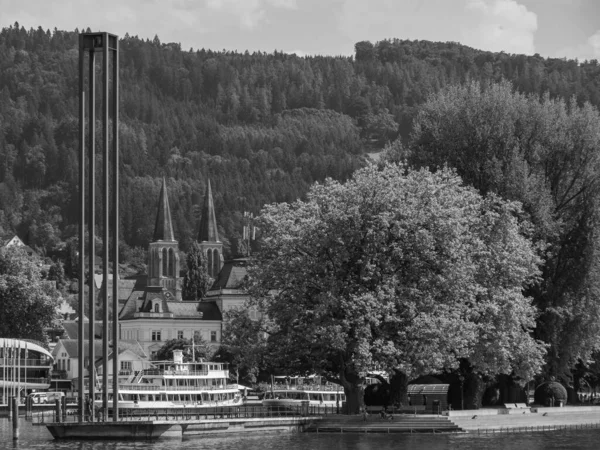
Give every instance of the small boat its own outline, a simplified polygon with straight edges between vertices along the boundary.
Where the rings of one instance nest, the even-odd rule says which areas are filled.
[[[275,376],[271,387],[265,392],[262,402],[263,406],[271,408],[294,408],[303,405],[316,406],[341,407],[346,398],[342,387],[328,382],[322,383],[321,378],[317,376],[303,377],[297,377]]]
[[[190,407],[198,408],[242,405],[242,396],[237,384],[228,384],[229,373],[227,364],[218,362],[183,362],[183,351],[175,350],[173,361],[153,361],[150,368],[141,370],[134,374],[124,382],[119,382],[119,409],[164,409]],[[96,391],[94,404],[97,408],[102,406],[102,392]],[[112,392],[108,392],[109,410],[112,405]]]

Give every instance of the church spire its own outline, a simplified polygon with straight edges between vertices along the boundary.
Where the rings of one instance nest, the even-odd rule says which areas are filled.
[[[167,190],[165,178],[163,177],[161,190],[159,197],[158,208],[153,237],[153,241],[175,241],[173,230],[170,210],[168,200]]]
[[[199,229],[198,240],[199,243],[206,242],[219,242],[217,226],[210,180],[208,180],[206,193],[202,210],[201,220]]]
[[[223,265],[223,245],[219,240],[218,235],[216,218],[210,180],[208,180],[197,241],[202,252],[206,255],[207,263],[207,271],[209,276],[216,279]]]

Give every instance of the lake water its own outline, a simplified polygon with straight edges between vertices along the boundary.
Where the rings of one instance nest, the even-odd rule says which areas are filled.
[[[138,449],[167,450],[209,449],[214,450],[339,450],[396,450],[406,448],[413,450],[434,450],[451,449],[472,450],[479,449],[494,450],[507,449],[530,450],[567,449],[600,449],[600,430],[575,430],[538,433],[522,433],[480,436],[468,434],[365,434],[265,433],[237,435],[223,435],[216,437],[190,438],[182,441],[144,442],[80,441],[54,441],[45,427],[34,427],[28,422],[22,419],[20,423],[20,441],[12,441],[12,423],[4,417],[0,421],[0,449],[74,449],[113,450]]]

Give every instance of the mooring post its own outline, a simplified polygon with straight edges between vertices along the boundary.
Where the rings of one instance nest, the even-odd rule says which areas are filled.
[[[29,417],[33,417],[32,411],[32,407],[33,399],[31,396],[27,396],[26,399],[26,417],[31,418]]]
[[[17,397],[13,397],[12,400],[12,411],[13,433],[13,440],[18,440],[19,438],[19,422],[18,424],[19,416],[19,401]]]
[[[56,421],[60,423],[61,421],[62,423],[61,400],[59,399],[55,399],[55,411]]]
[[[66,421],[67,417],[67,399],[66,395],[61,397],[61,403],[62,415],[63,421]]]

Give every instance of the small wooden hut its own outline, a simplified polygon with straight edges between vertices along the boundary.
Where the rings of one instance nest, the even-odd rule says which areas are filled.
[[[407,392],[411,406],[424,405],[426,411],[430,411],[435,413],[443,411],[448,409],[448,396],[449,384],[409,384]]]

